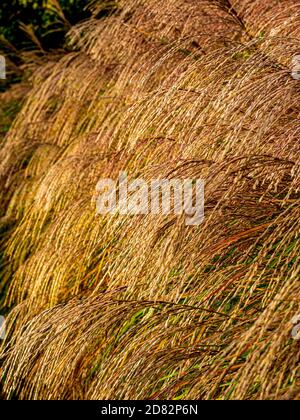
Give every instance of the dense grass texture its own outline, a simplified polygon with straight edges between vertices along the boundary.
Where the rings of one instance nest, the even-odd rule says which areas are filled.
[[[42,67],[34,74],[33,87],[5,139],[0,161],[2,250],[1,289],[6,297],[3,309],[9,312],[7,340],[2,345],[0,370],[5,398],[46,399],[300,399],[299,341],[293,340],[291,319],[300,312],[299,264],[300,170],[300,81],[291,77],[292,56],[300,52],[300,0],[120,0],[114,13],[102,20],[92,18],[74,27],[68,36],[74,51]],[[187,227],[182,216],[98,216],[95,207],[96,183],[103,177],[117,178],[120,170],[126,170],[132,178],[203,178],[205,182],[205,222],[199,226]]]

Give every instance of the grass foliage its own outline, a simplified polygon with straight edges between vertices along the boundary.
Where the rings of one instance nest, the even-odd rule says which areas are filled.
[[[68,35],[74,51],[42,67],[35,73],[31,92],[6,137],[0,160],[2,249],[1,290],[6,293],[5,308],[9,310],[7,339],[2,347],[0,370],[5,398],[39,399],[300,399],[299,342],[291,339],[292,317],[300,312],[299,292],[300,83],[292,78],[290,64],[293,56],[300,51],[300,2],[292,0],[119,0],[117,12],[101,20],[93,18],[74,27]],[[117,178],[120,170],[125,170],[133,177],[205,178],[206,187],[205,221],[201,226],[187,227],[183,218],[171,216],[95,216],[95,185],[101,177]],[[104,4],[94,1],[94,14]]]

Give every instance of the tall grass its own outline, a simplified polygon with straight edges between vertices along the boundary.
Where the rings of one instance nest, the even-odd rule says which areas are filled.
[[[291,77],[290,61],[300,49],[300,1],[271,1],[121,0],[115,13],[103,20],[92,19],[73,28],[69,35],[74,51],[57,62],[50,62],[34,74],[34,86],[6,139],[0,161],[2,220],[7,226],[3,250],[2,288],[6,290],[6,308],[10,309],[7,340],[2,347],[1,360],[4,392],[7,398],[36,399],[161,399],[296,399],[300,397],[299,366],[299,343],[291,338],[291,318],[299,312],[299,288],[300,84]],[[101,177],[117,178],[119,170],[126,170],[132,177],[205,178],[205,222],[200,226],[186,227],[183,218],[171,216],[95,216],[95,186]]]

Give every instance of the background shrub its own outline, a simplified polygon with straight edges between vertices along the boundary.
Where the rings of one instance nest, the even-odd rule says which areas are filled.
[[[0,6],[0,36],[2,46],[11,47],[18,49],[31,49],[35,47],[42,48],[47,50],[63,46],[65,32],[75,23],[90,16],[86,7],[90,1],[86,0],[8,0],[10,1],[3,0]]]

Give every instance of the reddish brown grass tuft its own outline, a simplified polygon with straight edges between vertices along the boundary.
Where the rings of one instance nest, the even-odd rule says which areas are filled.
[[[4,254],[3,282],[7,288],[6,306],[10,308],[8,336],[0,356],[6,397],[45,399],[300,399],[299,343],[291,338],[293,316],[300,313],[299,292],[300,82],[292,78],[290,64],[293,56],[300,51],[300,1],[232,0],[207,1],[191,0],[122,0],[116,13],[101,21],[92,19],[73,28],[70,33],[71,43],[76,50],[55,63],[50,62],[35,73],[33,87],[1,150],[0,171],[2,216],[14,221],[2,246]],[[117,178],[120,170],[147,179],[156,177],[201,178],[205,179],[205,221],[201,226],[187,227],[182,217],[164,216],[96,216],[93,198],[98,180],[103,177]]]

